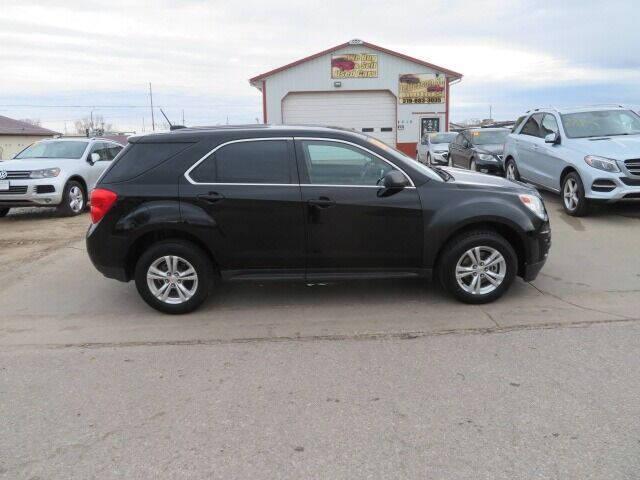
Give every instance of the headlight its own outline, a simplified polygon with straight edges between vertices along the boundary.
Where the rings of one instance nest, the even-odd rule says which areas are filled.
[[[608,158],[590,155],[584,157],[585,162],[592,167],[601,170],[613,173],[620,172],[619,168],[616,161]]]
[[[546,211],[542,199],[534,195],[524,194],[520,194],[519,198],[522,203],[537,216],[541,219],[546,221],[548,219]]]
[[[496,162],[497,160],[494,156],[490,154],[485,154],[481,153],[477,155],[479,159],[485,161],[491,161]]]
[[[60,172],[60,168],[50,168],[48,169],[33,170],[30,175],[30,178],[35,179],[50,178],[57,177]]]

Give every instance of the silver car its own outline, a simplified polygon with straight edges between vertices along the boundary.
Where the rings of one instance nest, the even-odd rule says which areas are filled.
[[[56,206],[60,214],[67,216],[80,214],[88,203],[88,195],[100,176],[124,146],[109,140],[96,138],[88,139],[69,139],[48,139],[34,143],[16,155],[12,160],[0,162],[0,217],[5,217],[12,207],[39,206],[47,207]]]
[[[457,134],[456,132],[442,132],[440,133],[432,133],[423,137],[417,148],[417,160],[422,163],[429,165],[448,165],[449,148],[449,144],[456,138]]]
[[[507,138],[504,150],[504,166],[506,177],[512,180],[522,180],[562,195],[564,209],[570,216],[586,216],[590,204],[598,201],[605,202],[640,200],[640,116],[631,110],[620,106],[587,107],[566,109],[542,108],[530,111],[517,122],[512,132]]]

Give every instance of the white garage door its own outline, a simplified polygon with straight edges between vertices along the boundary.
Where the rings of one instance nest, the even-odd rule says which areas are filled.
[[[344,127],[373,136],[392,146],[396,146],[396,98],[389,91],[345,92],[291,93],[284,98],[282,107],[283,123],[291,125],[322,125]]]

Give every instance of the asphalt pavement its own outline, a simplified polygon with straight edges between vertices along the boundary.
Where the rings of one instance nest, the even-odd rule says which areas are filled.
[[[103,279],[90,265],[82,242],[87,216],[71,220],[21,210],[0,221],[0,246],[23,245],[0,253],[0,419],[0,478],[56,479],[117,478],[249,478],[636,479],[640,470],[640,376],[637,354],[640,343],[640,260],[636,251],[640,230],[640,205],[623,205],[598,209],[593,216],[577,220],[563,214],[556,197],[547,196],[553,234],[551,257],[535,283],[518,282],[502,300],[482,307],[457,304],[437,287],[413,280],[327,284],[225,284],[200,312],[180,317],[162,315],[149,309],[138,297],[134,286]],[[51,227],[61,230],[56,237],[46,233]]]

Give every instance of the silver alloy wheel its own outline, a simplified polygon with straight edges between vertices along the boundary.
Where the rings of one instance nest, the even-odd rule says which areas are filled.
[[[501,253],[497,250],[491,247],[485,246],[479,246],[468,250],[461,256],[456,265],[455,271],[457,283],[464,291],[473,295],[484,295],[489,294],[496,290],[502,283],[506,275],[507,269],[506,261]]]
[[[174,305],[186,302],[194,296],[198,287],[198,276],[194,268],[188,261],[181,257],[175,256],[164,256],[154,261],[150,266],[147,273],[147,284],[152,294],[156,298],[165,303]]]
[[[473,160],[472,159],[470,166],[470,170],[476,172],[477,172],[477,166],[475,161]]]
[[[507,164],[506,177],[507,179],[512,181],[516,181],[515,166],[513,162],[509,162],[508,166]]]
[[[579,204],[578,187],[577,181],[572,178],[566,179],[565,185],[563,191],[564,195],[564,203],[567,209],[571,211],[576,210]]]
[[[72,211],[76,213],[80,212],[84,207],[84,194],[81,187],[73,185],[69,191],[69,205]]]

